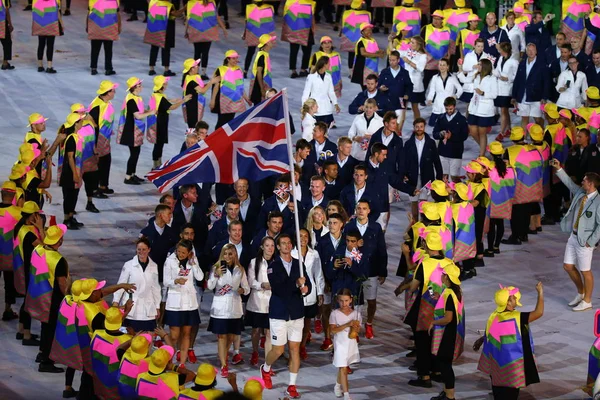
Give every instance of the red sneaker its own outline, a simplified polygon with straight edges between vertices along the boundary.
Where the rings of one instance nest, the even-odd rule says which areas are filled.
[[[189,349],[188,352],[188,358],[189,362],[193,364],[197,363],[197,358],[193,349]]]
[[[315,333],[320,334],[323,332],[323,327],[322,323],[320,319],[316,319],[315,322],[314,327]]]
[[[348,366],[346,367],[347,373],[348,374],[353,374],[353,370]]]
[[[177,362],[180,362],[181,356],[180,358],[180,353],[179,349],[176,353],[176,358]]]
[[[155,340],[154,342],[154,346],[157,348],[159,348],[163,346],[164,344],[165,343],[161,340]]]
[[[365,323],[365,337],[368,339],[372,339],[374,338],[374,334],[372,324]]]
[[[258,365],[259,357],[258,351],[257,353],[256,351],[252,353],[250,363],[254,366]]]
[[[306,360],[308,357],[307,351],[305,346],[300,346],[300,357],[302,360]]]
[[[271,377],[278,375],[277,374],[272,367],[271,370],[270,369],[269,373]]]
[[[328,351],[332,349],[333,348],[333,344],[331,339],[327,338],[325,338],[321,347],[320,346],[321,351]]]
[[[266,336],[262,336],[260,339],[260,343],[259,345],[261,349],[264,349],[265,347]]]
[[[271,375],[269,372],[265,372],[263,368],[264,367],[264,363],[260,368],[261,376],[264,382],[265,388],[268,389],[272,389],[272,382]],[[271,369],[270,373],[272,371]]]
[[[232,359],[232,363],[233,365],[237,365],[244,362],[242,355],[238,353],[239,354],[235,354]]]
[[[288,396],[290,397],[288,398],[296,399],[301,397],[301,396],[298,392],[295,385],[289,385],[286,391],[285,395]]]
[[[228,367],[227,365],[221,368],[221,377],[223,378],[227,378],[229,373],[228,371]]]
[[[309,345],[311,343],[312,335],[310,331],[309,330],[307,337],[306,345]]]

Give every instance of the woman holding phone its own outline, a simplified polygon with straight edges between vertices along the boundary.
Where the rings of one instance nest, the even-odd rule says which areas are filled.
[[[587,78],[584,72],[578,71],[579,62],[575,56],[570,56],[568,60],[568,69],[564,71],[559,75],[556,87],[556,89],[559,93],[559,97],[556,103],[559,108],[559,110],[565,108],[567,109],[578,108],[586,101],[586,91],[588,87]]]

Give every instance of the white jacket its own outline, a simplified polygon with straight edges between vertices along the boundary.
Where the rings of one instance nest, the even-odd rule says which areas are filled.
[[[269,283],[267,271],[268,267],[268,263],[263,259],[261,263],[258,267],[258,279],[256,276],[256,258],[250,262],[248,269],[248,282],[251,289],[250,295],[247,304],[246,309],[253,312],[265,314],[269,312],[269,303],[271,295],[271,290],[266,290],[262,288],[261,283]]]
[[[354,137],[359,136],[363,136],[366,134],[372,135],[383,126],[383,118],[376,113],[375,114],[368,127],[367,126],[367,122],[363,112],[355,117],[348,133],[348,137],[353,140],[351,155],[359,161],[364,161],[366,157],[366,152],[369,140],[363,140],[361,143],[354,141]]]
[[[315,115],[319,116],[332,115],[334,112],[334,105],[338,104],[337,98],[335,94],[334,88],[331,76],[329,73],[325,73],[324,79],[321,79],[320,75],[316,72],[315,73],[309,74],[306,81],[301,101],[302,105],[309,98],[315,99],[319,107],[317,112]]]
[[[180,270],[180,265],[175,252],[165,260],[164,269],[163,284],[167,289],[166,310],[173,311],[189,311],[198,309],[198,305],[196,293],[196,287],[194,280],[202,281],[204,277],[204,273],[200,268],[196,256],[187,262],[185,270]],[[186,283],[182,285],[173,282],[179,278],[186,278]]]
[[[427,59],[427,54],[423,53],[419,53],[415,51],[400,51],[400,57],[402,58],[407,57],[411,62],[415,63],[416,68],[413,68],[410,64],[405,63],[405,67],[409,74],[409,76],[413,85],[413,93],[421,93],[425,91],[423,80],[424,78],[424,70],[426,65]]]
[[[480,95],[475,92],[474,93],[468,108],[469,114],[480,117],[493,117],[495,114],[495,109],[494,100],[497,96],[498,88],[496,77],[490,75],[481,79],[481,77],[477,76],[474,81],[474,90],[479,89],[484,92],[484,95]]]
[[[526,49],[525,36],[524,32],[515,24],[512,29],[508,30],[508,25],[503,28],[507,33],[512,47],[512,52],[511,59],[516,60],[518,63],[520,60],[520,53],[522,52],[524,53]]]
[[[562,93],[559,92],[559,97],[556,103],[559,107],[570,109],[580,107],[586,100],[586,91],[588,87],[587,78],[583,72],[578,71],[576,75],[576,80],[571,70],[565,70],[559,75],[556,87],[557,92],[561,88],[565,86],[567,81],[570,81],[570,86]]]
[[[219,277],[214,273],[215,267],[213,267],[210,274],[207,284],[207,288],[211,290],[215,289],[210,315],[212,318],[225,319],[238,319],[243,316],[243,312],[241,295],[237,292],[240,287],[244,289],[244,295],[250,294],[250,289],[246,275],[243,269],[238,267],[234,267],[233,274],[227,268],[226,272]],[[227,285],[231,286],[229,290],[220,292]]]
[[[318,240],[317,242],[316,236],[314,231],[312,231],[310,232],[311,236],[311,244],[313,248],[315,248],[317,244]],[[323,225],[321,233],[321,237],[322,237],[329,233],[329,230],[327,226],[325,225]]]
[[[463,85],[463,92],[468,93],[473,93],[473,81],[474,77],[478,71],[477,71],[476,67],[479,62],[476,55],[474,51],[472,51],[465,56],[464,61],[462,67],[463,72],[459,72],[455,75]],[[488,59],[489,57],[488,53],[483,52],[480,59]]]
[[[441,77],[438,73],[432,79],[428,87],[427,100],[433,102],[432,114],[442,114],[445,112],[445,108],[443,104],[446,98],[454,96],[458,99],[463,94],[463,89],[455,75],[449,74],[445,87]]]
[[[502,66],[503,57],[500,57],[498,61],[497,65],[492,74],[497,78],[498,92],[497,96],[507,96],[512,97],[512,90],[514,79],[515,79],[519,64],[517,60],[510,58],[504,63],[504,66]],[[498,79],[502,76],[508,78],[508,81],[505,81]]]
[[[306,273],[312,284],[313,288],[307,296],[303,298],[305,306],[310,306],[316,304],[318,300],[317,295],[324,295],[325,286],[325,282],[320,258],[318,252],[313,249],[309,248],[303,261],[306,269]],[[298,253],[297,249],[293,249],[292,254],[294,258],[298,259]]]
[[[302,121],[302,126],[301,124],[302,132],[302,138],[310,142],[313,138],[313,133],[314,127],[316,123],[316,119],[311,115],[307,113]]]
[[[146,321],[155,319],[157,314],[156,310],[160,308],[161,298],[161,289],[158,278],[158,268],[156,263],[149,258],[149,263],[144,271],[139,263],[137,255],[131,260],[126,262],[123,266],[119,277],[118,284],[124,283],[135,284],[137,289],[132,293],[133,306],[126,319],[141,321]],[[113,298],[113,303],[117,303],[121,306],[124,306],[130,296],[122,289],[114,293]]]

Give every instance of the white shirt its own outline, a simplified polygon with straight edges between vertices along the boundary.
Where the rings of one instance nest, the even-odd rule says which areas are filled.
[[[422,137],[424,138],[420,140],[415,136],[415,142],[418,158],[419,165],[418,166],[419,175],[420,173],[420,162],[425,143],[425,137]]]
[[[503,63],[504,60],[502,56],[499,59],[495,69],[494,68],[493,75],[498,78],[497,82],[498,90],[498,96],[512,96],[512,90],[513,84],[518,68],[519,62],[511,57]],[[501,77],[505,77],[509,80],[505,81],[499,79]]]
[[[338,165],[339,165],[339,168],[343,168],[343,167],[348,160],[348,158],[347,156],[344,160],[340,160],[339,156],[340,155],[336,156]]]
[[[526,48],[525,37],[524,32],[515,24],[509,31],[508,25],[504,28],[508,35],[508,37],[511,43],[512,49],[511,58],[518,62],[520,59],[520,52],[525,52]]]
[[[463,92],[463,88],[456,77],[452,74],[448,74],[445,86],[440,74],[436,74],[432,79],[428,87],[427,100],[433,102],[432,113],[440,115],[446,112],[443,104],[446,98],[454,96],[454,97],[459,98]]]
[[[446,113],[445,115],[448,122],[452,121],[452,120],[457,114],[456,110],[453,114],[449,115]]]
[[[323,151],[324,146],[326,142],[324,139],[323,143],[319,143],[319,142],[315,140],[315,146],[316,158],[319,159],[320,155]]]
[[[156,221],[152,222],[154,223],[155,230],[160,234],[158,235],[162,235],[164,231],[164,227],[160,227],[160,226],[156,224]]]
[[[537,57],[530,63],[528,57],[526,60],[526,79],[527,79],[530,72],[537,59]],[[527,104],[528,103],[526,98],[527,96],[527,90],[525,90],[524,93],[523,99],[523,103]]]
[[[361,235],[365,236],[364,235],[368,226],[368,219],[367,221],[364,225],[359,222],[357,218],[356,222],[357,228],[361,234]]]
[[[284,210],[288,205],[288,204],[289,199],[282,202],[278,196],[277,199],[277,204],[280,211],[281,212],[285,211]]]
[[[247,310],[257,313],[268,313],[269,309],[269,302],[271,295],[271,290],[266,290],[262,288],[262,283],[269,283],[267,271],[268,267],[268,263],[263,259],[258,267],[258,278],[256,274],[256,259],[253,259],[249,264],[247,278],[251,291],[247,305]]]
[[[303,104],[308,98],[312,98],[318,103],[318,112],[314,115],[321,116],[329,115],[333,114],[334,106],[339,103],[335,94],[333,82],[330,74],[326,72],[323,80],[317,71],[316,73],[309,74],[307,78],[301,100]]]
[[[362,188],[358,189],[355,184],[354,186],[355,194],[355,200],[357,203],[359,199],[360,200],[366,188],[366,183]]]
[[[364,138],[360,143],[354,140],[355,136],[361,137],[368,135],[372,135],[383,127],[383,118],[376,113],[373,116],[367,127],[367,121],[364,112],[360,114],[356,115],[348,132],[348,137],[353,140],[352,143],[352,148],[351,155],[359,161],[365,161],[368,143],[370,139]]]
[[[382,132],[382,143],[387,146],[389,146],[389,144],[392,140],[395,133],[393,132],[392,132],[388,135],[387,136],[383,130]]]
[[[194,209],[194,207],[193,203],[189,206],[191,207],[186,207],[181,201],[181,205],[186,222],[191,222],[192,217]]]
[[[369,161],[368,159],[370,165],[374,168],[376,169],[379,168],[379,163],[375,164],[377,163],[374,163],[369,157]]]
[[[375,92],[367,92],[368,99],[369,98],[373,98],[377,95],[378,91],[378,90],[373,91]]]
[[[473,93],[474,90],[473,85],[473,80],[478,71],[477,71],[476,67],[481,59],[489,59],[489,55],[484,52],[478,58],[476,53],[473,51],[466,55],[463,64],[462,69],[463,73],[459,72],[455,75],[463,85],[463,91],[467,93]]]
[[[423,53],[420,53],[416,51],[409,50],[407,51],[400,51],[400,57],[402,58],[407,57],[412,63],[416,64],[414,68],[409,64],[405,62],[405,67],[409,74],[409,76],[413,85],[413,93],[421,93],[425,91],[424,82],[423,84],[424,71],[427,61],[427,54]]]
[[[561,72],[567,70],[568,66],[568,59],[567,61],[563,61],[560,57],[559,60],[560,68]]]
[[[207,284],[208,290],[215,290],[211,307],[210,315],[212,318],[225,319],[238,319],[243,316],[243,312],[241,295],[238,293],[238,289],[242,288],[245,296],[251,293],[246,274],[242,268],[235,266],[232,272],[228,269],[219,277],[214,273],[215,268],[212,269]]]
[[[302,126],[301,124],[302,132],[302,138],[310,142],[313,138],[313,133],[314,127],[316,123],[316,119],[311,115],[307,113],[302,121]]]
[[[249,206],[250,202],[250,198],[248,195],[247,198],[245,200],[241,201],[240,202],[240,215],[243,220],[246,220],[247,213]]]
[[[570,82],[569,87],[561,93],[559,91],[559,97],[556,103],[559,107],[571,109],[574,108],[579,108],[587,99],[586,91],[588,87],[587,78],[583,72],[579,71],[575,74],[570,70],[565,70],[559,75],[556,86],[557,91],[566,86],[566,81]]]
[[[289,262],[284,259],[281,256],[280,258],[282,263],[289,277],[289,275],[290,275],[293,262],[293,257]]]
[[[401,70],[399,67],[396,69],[394,69],[390,67],[390,71],[392,75],[394,78],[398,75]]]
[[[294,187],[294,197],[299,203],[302,199],[302,191],[301,187],[299,183],[296,183]],[[283,211],[283,209],[280,209],[280,211]]]
[[[335,250],[336,249],[339,245],[342,235],[340,235],[339,239],[336,239],[330,232],[329,236],[332,244]]]
[[[312,197],[312,203],[313,207],[319,205],[323,202],[324,197],[323,193],[320,198],[321,199],[314,199],[316,198]]]
[[[237,244],[233,243],[230,239],[229,242],[229,244],[231,244],[235,246],[237,253],[238,259],[240,258],[243,250],[243,246],[241,241]]]
[[[468,108],[469,114],[480,117],[493,117],[495,113],[495,109],[494,100],[497,96],[498,89],[497,80],[493,75],[488,75],[482,79],[478,74],[474,81],[474,90],[478,89],[485,93],[481,95],[475,92],[469,104]]]
[[[325,286],[325,280],[323,274],[321,261],[318,252],[308,247],[306,255],[303,258],[306,274],[312,284],[312,289],[308,295],[303,297],[304,305],[309,306],[316,304],[318,300],[318,296],[324,294]],[[292,256],[298,260],[298,251],[295,247],[292,251]]]
[[[186,263],[186,269],[180,268],[180,264],[176,253],[172,253],[165,262],[164,267],[163,285],[167,288],[166,310],[173,311],[183,311],[198,310],[198,305],[195,286],[194,279],[201,281],[204,279],[204,273],[200,268],[196,257],[194,257]],[[185,284],[176,284],[174,281],[179,278],[187,279]]]

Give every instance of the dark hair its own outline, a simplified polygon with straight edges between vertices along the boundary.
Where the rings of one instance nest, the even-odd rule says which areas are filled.
[[[208,385],[204,385],[194,384],[193,389],[194,387],[194,391],[198,391],[202,392],[203,391],[212,389],[216,387],[217,385],[217,380],[216,377],[212,383]]]
[[[363,198],[360,199],[356,202],[357,206],[360,202],[361,203],[365,204],[369,206],[369,209],[371,209],[371,204],[369,200],[365,199],[361,199]]]
[[[243,230],[243,224],[242,222],[238,220],[233,220],[235,221],[231,221],[228,226],[228,232],[230,232],[232,227],[235,225],[241,225]]]
[[[449,60],[448,58],[444,57],[445,58],[441,58],[438,63],[439,64],[441,62],[445,62],[448,66],[450,65]]]
[[[435,191],[431,190],[431,192],[430,194],[435,203],[443,202],[448,200],[448,196],[443,196],[436,193]]]
[[[176,248],[183,247],[187,249],[187,250],[191,252],[193,248],[193,243],[189,240],[181,239],[177,244]]]
[[[539,15],[539,16],[543,16],[542,12],[539,10],[537,10],[532,13],[532,17],[534,18]]]
[[[282,174],[277,180],[275,184],[275,188],[279,187],[282,184],[291,184],[291,176],[289,172]]]
[[[572,51],[572,47],[570,43],[565,43],[561,46],[559,47],[562,49],[568,49],[571,53]]]
[[[593,53],[591,54],[600,54],[600,49],[596,48],[598,49],[593,50]]]
[[[498,173],[498,175],[503,179],[507,172],[507,167],[502,157],[502,155],[492,155],[493,161],[495,163],[495,167]]]
[[[334,213],[328,216],[328,220],[335,219],[339,220],[343,223],[345,223],[345,221],[342,215],[338,213]]]
[[[166,199],[170,198],[174,198],[172,197],[174,196],[169,193],[162,195],[159,199],[159,204],[165,204],[166,200]]]
[[[480,37],[476,39],[474,43],[474,44],[481,43],[485,45],[485,40],[482,38]]]
[[[325,187],[327,185],[326,181],[324,177],[320,175],[315,175],[311,177],[310,182],[317,181],[318,181],[322,182]]]
[[[311,249],[312,249],[311,240],[311,235],[307,228],[303,227],[302,226],[299,230],[299,231],[303,231],[307,234],[309,239],[307,245],[308,248]]]
[[[339,292],[336,293],[336,297],[339,296],[348,296],[351,298],[353,298],[354,297],[351,290],[347,288],[343,288],[337,291]]]
[[[450,281],[450,285],[449,288],[453,290],[459,302],[462,301],[462,291],[460,285],[455,284],[454,282]],[[455,307],[457,306],[456,304]]]
[[[186,194],[192,189],[196,188],[198,187],[194,184],[187,184],[180,186],[179,189],[180,196],[182,197]]]
[[[505,19],[506,19],[512,16],[512,17],[516,18],[516,15],[514,11],[509,11],[504,15]]]
[[[330,59],[328,56],[322,56],[316,63],[314,67],[315,71],[317,71],[326,66]]]
[[[299,139],[296,143],[296,151],[301,150],[308,148],[311,148],[311,146],[309,142],[307,140],[303,139]]]
[[[584,177],[588,179],[594,186],[597,190],[600,186],[600,175],[594,172],[588,172],[584,174]]]
[[[171,209],[169,206],[162,204],[160,204],[156,206],[154,211],[155,215],[155,216],[165,211],[171,211]]]
[[[400,53],[396,50],[394,50],[390,52],[389,56],[394,56],[398,58],[400,58]]]
[[[135,243],[136,243],[136,247],[141,243],[145,244],[148,248],[151,248],[150,242],[148,238],[144,236],[139,238],[138,238]]]
[[[226,199],[224,203],[224,208],[225,208],[230,204],[239,205],[241,204],[240,200],[236,197],[230,197]]]
[[[374,143],[371,149],[371,154],[377,154],[383,152],[383,151],[388,149],[386,145],[380,142],[376,142],[378,143]]]
[[[358,171],[362,171],[365,172],[366,175],[368,175],[368,171],[366,165],[363,163],[359,163],[361,164],[357,164],[354,168],[354,172]]]
[[[447,97],[444,101],[443,105],[446,107],[449,106],[456,106],[456,99],[453,97]]]
[[[319,121],[315,123],[315,128],[317,128],[323,132],[325,136],[326,135],[327,135],[328,130],[328,126],[325,122],[321,121]]]
[[[352,229],[345,232],[346,237],[352,237],[358,239],[356,240],[361,240],[362,238],[362,236],[359,230],[357,229]]]
[[[424,118],[420,117],[415,119],[414,119],[413,123],[413,127],[417,125],[415,124],[422,123],[426,125],[426,120]]]
[[[383,123],[389,123],[390,121],[398,118],[395,112],[396,111],[388,111],[384,114],[383,119]]]
[[[364,80],[376,80],[377,82],[378,78],[377,74],[372,74],[374,73],[367,75],[366,79]]]
[[[269,212],[267,219],[267,222],[274,218],[282,218],[283,221],[283,215],[280,211],[276,210],[274,211]]]
[[[209,129],[209,124],[206,122],[202,120],[201,120],[197,122],[195,126],[195,130],[204,129],[210,130]]]
[[[294,241],[291,235],[290,235],[286,233],[282,233],[277,237],[276,242],[276,244],[279,246],[281,242],[282,239],[287,238],[291,241],[292,245],[294,245]]]
[[[590,131],[586,128],[582,128],[577,131],[581,133],[582,133],[589,138],[591,134],[590,135]]]
[[[334,206],[338,208],[338,213],[332,213],[335,214],[339,214],[341,217],[344,224],[349,220],[349,217],[347,212],[340,201],[338,200],[330,200],[327,205],[326,209],[330,206]],[[325,211],[327,217],[330,218],[330,216],[327,216],[327,210]]]
[[[192,223],[186,223],[181,226],[180,233],[181,234],[187,229],[193,229],[195,233],[195,229]]]
[[[338,166],[337,162],[335,160],[331,159],[326,159],[328,160],[325,160],[322,166],[323,170],[326,170],[328,167],[333,166]]]
[[[257,255],[255,259],[255,279],[258,280],[259,271],[259,267],[263,260],[267,262],[268,265],[272,260],[267,260],[264,258],[264,254],[263,245],[264,245],[266,241],[271,240],[275,245],[275,239],[269,236],[265,236],[261,241],[261,244],[258,250]]]
[[[499,45],[500,49],[504,52],[509,56],[511,55],[512,51],[512,46],[510,42],[500,42]]]

